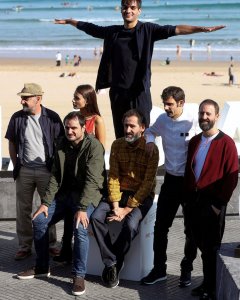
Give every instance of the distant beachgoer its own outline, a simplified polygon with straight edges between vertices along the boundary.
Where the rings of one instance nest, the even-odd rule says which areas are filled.
[[[168,56],[165,62],[166,62],[166,65],[169,65],[170,64],[170,60]]]
[[[95,59],[97,56],[98,52],[96,47],[95,47],[93,52]]]
[[[218,76],[216,77],[220,76],[224,76],[220,74],[217,74],[213,71],[209,73],[205,72],[204,75],[209,76]]]
[[[194,47],[195,43],[195,40],[194,39],[190,39],[189,42],[191,48]]]
[[[67,66],[69,62],[69,58],[70,58],[68,54],[65,56],[65,63]]]
[[[81,60],[81,56],[74,55],[74,66],[79,66],[81,62],[82,58]]]
[[[138,20],[141,13],[142,0],[121,0],[121,12],[124,25],[99,26],[88,22],[71,19],[55,19],[55,24],[68,24],[90,35],[104,40],[104,48],[99,67],[96,83],[96,91],[110,87],[109,91],[115,135],[117,138],[124,137],[124,130],[122,120],[124,113],[132,108],[136,108],[144,115],[146,127],[148,127],[150,122],[150,112],[152,108],[152,104],[150,88],[151,84],[151,63],[154,45],[155,41],[166,39],[173,36],[200,33],[207,33],[222,29],[226,26],[214,26],[210,27],[186,25],[165,25],[163,26],[149,22],[142,22]]]
[[[211,58],[211,51],[212,53],[211,45],[209,42],[207,45],[207,50],[208,60],[212,59]]]
[[[234,79],[233,68],[233,64],[231,64],[228,70],[229,78],[229,86],[233,85],[234,83]]]
[[[99,49],[99,56],[101,57],[103,53],[103,49],[102,45]]]
[[[62,54],[59,52],[57,52],[56,57],[56,66],[61,66]]]
[[[178,58],[180,58],[181,54],[181,47],[182,46],[178,45],[176,47],[176,53]]]
[[[207,45],[207,51],[210,55],[211,51],[211,44],[209,42]]]

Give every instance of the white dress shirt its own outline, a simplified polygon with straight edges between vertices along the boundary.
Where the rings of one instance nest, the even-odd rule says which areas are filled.
[[[159,116],[156,121],[151,127],[146,129],[144,134],[146,139],[147,143],[151,142],[155,142],[155,138],[161,135],[163,148],[165,156],[165,168],[168,173],[175,176],[183,176],[185,171],[185,167],[187,156],[188,144],[190,139],[195,135],[201,132],[198,123],[198,116],[192,112],[187,111],[183,109],[183,113],[175,120],[169,117],[164,113]]]

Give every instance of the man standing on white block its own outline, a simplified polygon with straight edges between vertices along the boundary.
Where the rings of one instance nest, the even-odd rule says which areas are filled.
[[[108,188],[109,196],[108,201],[102,201],[91,216],[91,220],[94,234],[98,243],[103,262],[105,266],[102,275],[102,279],[105,285],[110,288],[116,287],[119,283],[119,273],[122,269],[124,265],[124,258],[131,246],[132,241],[138,233],[140,224],[152,206],[155,193],[155,179],[159,160],[158,147],[154,145],[154,152],[151,158],[146,150],[146,143],[143,134],[145,127],[145,122],[143,117],[137,110],[133,109],[126,112],[123,118],[124,131],[125,136],[114,141],[111,148],[110,159],[110,165],[108,181]],[[113,244],[109,233],[109,222],[113,221],[122,222],[122,228],[120,233],[115,242]]]
[[[184,109],[185,97],[184,91],[179,87],[173,86],[169,86],[163,90],[161,97],[163,101],[164,109],[166,113],[161,114],[153,125],[145,131],[145,135],[148,152],[151,157],[155,146],[154,142],[157,135],[162,137],[163,150],[165,155],[165,167],[166,173],[164,177],[164,181],[159,195],[156,214],[156,219],[154,231],[154,244],[153,242],[154,257],[153,268],[149,274],[141,280],[143,284],[153,284],[167,279],[167,275],[166,271],[168,235],[169,228],[171,227],[179,206],[183,206],[184,200],[183,190],[185,166],[187,157],[188,143],[191,137],[201,131],[198,125],[197,113],[194,117],[194,113],[188,112]],[[197,253],[197,249],[188,233],[187,227],[185,228],[186,238],[184,253],[185,255],[181,263],[181,275],[179,281],[179,287],[185,287],[191,285],[191,272],[193,268],[192,263],[195,258]]]

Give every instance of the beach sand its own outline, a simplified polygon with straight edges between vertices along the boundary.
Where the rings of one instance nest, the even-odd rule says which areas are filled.
[[[22,89],[25,82],[34,82],[40,84],[44,90],[44,94],[42,104],[47,107],[54,110],[63,118],[68,112],[72,110],[72,105],[71,101],[76,87],[81,84],[88,84],[95,85],[96,76],[99,63],[99,60],[95,60],[83,61],[79,67],[67,66],[56,67],[54,60],[38,59],[6,59],[0,58],[0,71],[1,93],[0,103],[2,114],[2,126],[1,130],[2,136],[2,157],[8,157],[8,145],[7,141],[4,137],[10,117],[16,111],[21,109],[20,98],[16,94]],[[153,105],[162,107],[161,102],[160,95],[163,89],[170,85],[180,86],[185,91],[186,97],[186,102],[193,102],[198,103],[207,98],[217,101],[222,109],[225,101],[240,101],[240,92],[239,85],[228,87],[228,69],[230,62],[192,61],[172,61],[170,65],[165,65],[161,62],[157,61],[152,61],[152,85],[151,89]],[[101,113],[104,119],[107,131],[107,137],[106,150],[109,150],[112,142],[115,139],[109,99],[107,89],[98,95],[98,102]],[[72,72],[76,72],[76,76],[59,77],[63,72],[67,75]],[[203,73],[215,72],[218,76],[208,76]],[[235,63],[235,71],[236,77],[238,80],[237,68]]]

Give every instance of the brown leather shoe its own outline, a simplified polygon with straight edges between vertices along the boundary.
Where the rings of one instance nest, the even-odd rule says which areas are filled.
[[[19,250],[16,254],[14,259],[18,261],[18,260],[22,260],[30,256],[31,256],[32,253],[31,250]]]
[[[73,277],[73,281],[72,294],[76,296],[77,296],[81,295],[85,293],[85,285],[84,278],[82,277]]]

